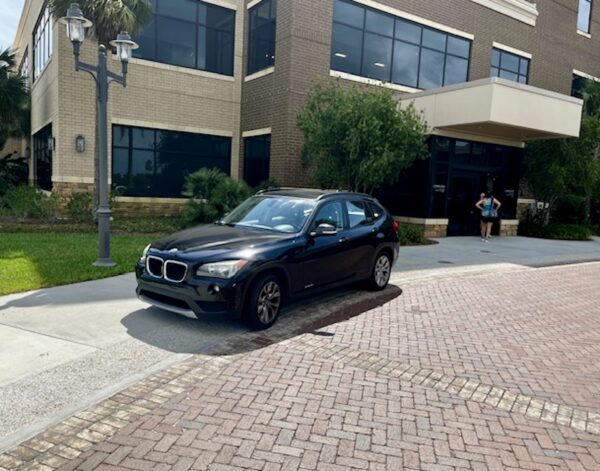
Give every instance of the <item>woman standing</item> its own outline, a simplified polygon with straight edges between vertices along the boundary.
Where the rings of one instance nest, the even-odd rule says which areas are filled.
[[[488,242],[490,238],[491,233],[494,222],[498,219],[498,211],[502,204],[494,197],[492,192],[487,192],[476,205],[477,208],[481,210],[481,223],[480,227],[481,231],[481,238],[482,242]]]

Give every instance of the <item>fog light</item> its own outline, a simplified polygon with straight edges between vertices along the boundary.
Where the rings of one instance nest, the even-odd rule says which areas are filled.
[[[216,285],[211,285],[208,287],[208,291],[210,295],[211,294],[215,295],[220,293],[220,287]]]

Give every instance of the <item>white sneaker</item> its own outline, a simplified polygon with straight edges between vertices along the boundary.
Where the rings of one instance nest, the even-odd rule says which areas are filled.
[[[481,240],[482,242],[486,242],[486,239],[482,237]]]

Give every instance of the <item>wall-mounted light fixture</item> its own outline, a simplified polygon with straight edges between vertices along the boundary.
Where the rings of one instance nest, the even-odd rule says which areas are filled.
[[[75,139],[75,147],[77,152],[82,154],[85,150],[85,137],[82,135],[77,135]]]

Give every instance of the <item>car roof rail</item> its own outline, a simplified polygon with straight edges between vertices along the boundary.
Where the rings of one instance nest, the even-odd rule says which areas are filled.
[[[354,196],[358,196],[373,199],[372,196],[365,193],[355,192],[347,190],[341,189],[335,190],[322,190],[325,192],[317,198],[318,200],[323,199],[329,197],[345,195]]]
[[[297,190],[300,188],[290,187],[267,187],[269,188],[262,189],[255,193],[258,195],[274,191],[286,191]]]

